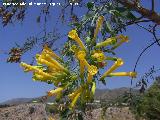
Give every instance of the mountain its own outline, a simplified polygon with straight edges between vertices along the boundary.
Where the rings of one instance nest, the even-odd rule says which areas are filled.
[[[129,92],[130,88],[122,87],[123,88],[111,89],[97,89],[95,93],[95,99],[97,100],[101,99],[102,100],[109,101],[117,98],[127,92]],[[22,98],[12,99],[2,103],[0,103],[0,105],[5,105],[3,104],[11,105],[15,105],[27,103],[31,103],[32,101],[43,102],[43,101],[48,102],[53,102],[55,98],[54,96],[52,97],[47,98],[44,96],[40,96],[42,97],[32,98]],[[138,91],[136,90],[132,90],[136,92]]]
[[[101,100],[99,99],[103,100],[108,101],[118,98],[120,96],[124,95],[125,93],[129,93],[130,89],[131,88],[121,87],[123,88],[109,89],[97,89],[95,93],[95,99],[97,100]],[[134,94],[135,93],[138,93],[138,90],[134,90],[136,89],[132,90]]]
[[[14,99],[8,100],[4,102],[0,103],[0,105],[5,105],[3,104],[12,105],[16,105],[20,104],[29,103],[31,102],[33,98],[16,98]]]

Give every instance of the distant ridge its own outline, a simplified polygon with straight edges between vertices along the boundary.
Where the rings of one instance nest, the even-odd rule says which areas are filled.
[[[101,99],[102,100],[109,101],[117,98],[127,92],[129,92],[130,88],[124,87],[120,88],[112,89],[97,89],[95,93],[95,99],[97,100]],[[32,103],[30,102],[35,101],[41,102],[43,101],[43,97],[45,96],[40,96],[42,97],[32,98],[19,98],[8,100],[4,102],[0,103],[0,105],[5,105],[3,104],[11,105],[15,105],[27,103]],[[54,95],[53,97],[48,98],[47,97],[46,102],[53,102],[55,98]],[[137,90],[135,90],[133,91],[137,92]]]
[[[98,99],[99,101],[99,99],[107,101],[113,100],[124,94],[129,92],[130,90],[130,88],[124,87],[120,88],[112,89],[97,89],[95,93],[95,99]],[[138,93],[138,90],[134,89],[131,91]]]
[[[12,105],[17,105],[26,103],[30,103],[31,102],[33,98],[13,98],[15,99],[8,100],[4,102],[0,103],[0,105],[5,105],[3,104]]]

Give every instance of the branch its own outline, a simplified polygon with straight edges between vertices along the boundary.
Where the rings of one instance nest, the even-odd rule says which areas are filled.
[[[156,43],[158,42],[156,41],[153,42],[145,48],[144,48],[140,54],[139,55],[136,61],[133,71],[135,72],[138,64],[140,60],[140,59],[145,52]],[[133,83],[133,78],[131,78],[131,87]],[[160,40],[159,38],[158,43]],[[131,90],[130,91],[131,93]]]
[[[154,11],[155,7],[155,2],[156,1],[152,0],[152,11]]]
[[[153,42],[145,48],[144,48],[138,57],[134,67],[134,70],[132,71],[136,71],[137,66],[140,59],[144,52],[146,52],[146,50],[147,50],[151,47],[156,43],[157,43],[157,41],[155,41]],[[159,43],[160,40],[158,40]]]
[[[140,19],[136,21],[132,21],[126,22],[126,24],[122,26],[117,27],[117,28],[114,30],[118,32],[122,29],[128,26],[135,24],[142,23],[151,22],[151,20],[146,19],[148,20],[141,20],[141,17]],[[143,18],[143,17],[142,16],[142,18]]]
[[[153,35],[158,45],[160,46],[160,44],[156,35],[156,29],[157,25],[156,24],[153,28]]]
[[[154,11],[144,8],[140,6],[137,6],[137,5],[133,3],[128,1],[129,0],[117,0],[119,3],[125,6],[134,10],[139,13],[146,18],[151,19],[149,20],[153,20],[151,21],[157,24],[160,25],[160,15],[159,15]]]
[[[153,30],[150,30],[138,24],[135,24],[144,29],[153,35],[156,42],[158,43],[156,44],[160,46],[159,40],[156,35],[156,29],[157,25],[156,23],[153,27]]]

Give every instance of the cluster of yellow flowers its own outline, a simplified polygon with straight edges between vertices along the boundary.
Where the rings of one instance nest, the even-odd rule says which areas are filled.
[[[63,64],[63,60],[57,55],[49,48],[45,46],[41,54],[36,54],[36,58],[38,65],[41,65],[41,67],[37,66],[32,66],[22,62],[21,65],[27,72],[32,71],[33,71],[34,77],[35,80],[39,80],[44,81],[50,80],[57,88],[48,92],[48,96],[50,96],[55,95],[60,96],[64,90],[68,88],[70,81],[81,79],[81,83],[73,90],[75,91],[71,91],[67,94],[69,99],[71,100],[70,104],[70,108],[74,107],[77,101],[80,96],[84,99],[88,99],[89,97],[94,95],[96,87],[96,83],[93,76],[97,75],[98,71],[101,67],[99,67],[97,63],[104,63],[103,67],[107,66],[106,60],[112,60],[116,62],[107,70],[100,76],[100,80],[104,80],[105,77],[120,76],[127,76],[135,78],[137,74],[136,72],[114,72],[116,69],[123,65],[123,60],[119,58],[113,57],[105,56],[104,52],[99,48],[104,47],[105,47],[109,45],[112,45],[112,50],[116,49],[118,47],[123,43],[128,41],[128,37],[123,35],[119,35],[115,37],[108,38],[102,42],[98,43],[95,45],[93,50],[89,51],[82,41],[79,37],[77,31],[74,29],[68,33],[68,37],[76,42],[76,44],[72,45],[71,49],[73,52],[79,64],[79,72],[76,76],[71,73]],[[96,27],[93,40],[95,40],[98,34],[98,32],[102,25],[104,20],[104,16],[100,16],[97,21]],[[90,59],[91,59],[97,62],[91,64]],[[67,83],[68,84],[63,84],[63,83]]]
[[[49,48],[46,46],[45,46],[41,54],[42,55],[38,54],[37,53],[36,58],[38,65],[36,66],[32,66],[28,64],[21,62],[21,64],[20,64],[24,69],[26,72],[33,71],[33,76],[34,80],[38,80],[42,81],[47,82],[47,80],[50,80],[56,87],[57,85],[58,88],[54,90],[52,90],[48,92],[48,96],[51,96],[56,94],[60,94],[62,90],[66,87],[64,86],[62,87],[58,87],[60,85],[70,73],[68,69],[66,68],[61,64],[57,61],[62,61],[62,59],[57,55]],[[74,79],[73,77],[71,78],[70,76],[70,79]]]

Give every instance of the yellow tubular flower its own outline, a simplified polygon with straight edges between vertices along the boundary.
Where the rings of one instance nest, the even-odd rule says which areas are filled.
[[[93,96],[95,93],[96,87],[96,83],[94,82],[92,82],[92,89],[91,89]]]
[[[54,85],[54,86],[58,87],[58,86],[61,81],[61,80],[58,79],[57,81],[57,79],[53,81]]]
[[[88,67],[88,70],[89,74],[93,75],[97,74],[98,70],[96,66],[92,65]]]
[[[119,38],[121,41],[111,48],[113,51],[115,49],[125,42],[128,42],[129,40],[128,36],[120,35],[116,38]]]
[[[112,72],[118,68],[118,67],[122,66],[124,62],[123,61],[123,60],[119,58],[120,59],[116,59],[118,60],[112,65],[110,69],[105,72],[100,79],[101,80],[105,78],[107,76]]]
[[[36,54],[36,59],[37,63],[42,64],[44,64],[46,65],[49,64],[48,62],[51,60],[45,57],[47,56],[43,55]],[[55,72],[61,72],[63,71],[58,68],[57,67],[57,66],[52,67],[54,66],[50,67],[49,66],[48,71],[52,73]],[[45,59],[46,64],[44,63],[44,61],[41,59]],[[41,62],[41,60],[42,60],[42,61]],[[43,63],[42,63],[42,62],[43,62]]]
[[[45,81],[51,78],[48,77],[45,77],[39,74],[36,74],[35,72],[33,79],[34,80],[40,80]]]
[[[100,62],[104,61],[106,57],[105,56],[103,52],[102,51],[100,52],[95,52],[92,56],[92,57],[97,59],[98,62]]]
[[[86,55],[85,51],[79,51],[77,54],[77,58],[80,60],[84,60],[86,56]]]
[[[83,93],[85,94],[82,96],[84,100],[85,101],[90,99],[90,94],[91,96],[90,92],[91,93],[89,89],[89,87],[88,87],[82,91],[85,91]]]
[[[59,59],[57,60],[61,60],[61,58],[55,53],[46,45],[45,45],[43,50],[42,53],[42,54],[46,54],[47,53],[54,58]]]
[[[88,83],[91,83],[93,78],[93,74],[94,76],[98,71],[97,67],[93,65],[92,65],[88,67],[88,73],[89,71],[88,76],[88,80],[87,78]]]
[[[84,61],[80,61],[80,75],[82,75],[83,76],[85,68],[85,66],[83,62]]]
[[[90,66],[86,59],[84,59],[83,62],[84,65],[88,67]]]
[[[99,29],[101,28],[104,20],[104,17],[102,16],[100,16],[97,21],[96,26],[95,33],[94,31],[94,36],[93,40],[95,40],[98,34]]]
[[[118,40],[114,37],[110,37],[112,38],[108,38],[104,41],[96,44],[98,45],[94,46],[97,48],[104,47],[106,46],[115,44],[117,41]]]
[[[83,43],[80,38],[79,38],[76,30],[72,30],[68,33],[68,37],[76,41],[81,48],[82,49],[86,51],[86,49]]]
[[[80,86],[77,90],[67,96],[72,100],[74,99],[74,98],[77,94],[82,92],[82,86]]]
[[[33,71],[33,66],[27,64],[23,62],[21,62],[20,65],[21,66],[26,70],[27,69],[31,71]]]
[[[128,42],[129,40],[128,36],[120,35],[116,37],[118,38],[116,39],[119,39],[123,41],[124,42]]]
[[[40,59],[40,58],[36,61],[42,64],[44,64],[48,66],[49,67],[54,68],[58,70],[61,70],[58,66],[52,63],[47,61],[48,60],[42,59]]]
[[[24,71],[25,72],[29,72],[33,70],[30,68],[26,68],[25,66]]]
[[[22,67],[30,69],[36,73],[41,75],[45,77],[52,78],[53,78],[53,76],[47,73],[43,72],[44,71],[34,66],[29,65],[25,63],[21,62],[21,64],[20,64]]]
[[[80,62],[80,68],[84,68],[85,66],[89,67],[90,66],[85,58],[86,54],[85,51],[79,51],[76,55],[77,58]]]
[[[117,61],[118,58],[114,57],[110,57],[109,56],[105,57],[105,60],[108,60]]]
[[[37,68],[34,69],[35,73],[42,75],[44,77],[46,77],[52,79],[53,77],[53,76],[49,74],[44,72],[41,70]]]
[[[40,63],[45,64],[49,66],[57,69],[58,70],[62,70],[66,72],[67,72],[69,71],[65,68],[59,63],[55,60],[51,58],[48,54],[45,55],[46,59],[47,60],[39,58],[37,61]]]
[[[48,68],[48,72],[50,73],[61,72],[63,71],[57,70],[58,69],[51,67],[53,68],[49,67]]]
[[[94,75],[92,75],[89,73],[88,72],[87,82],[90,83],[92,82],[93,76]]]
[[[107,76],[128,76],[134,78],[136,78],[137,74],[136,72],[119,72],[115,73],[111,73]]]
[[[71,103],[70,107],[73,108],[75,105],[81,93],[78,93],[74,98]]]
[[[45,55],[46,57],[49,61],[50,62],[54,64],[60,68],[61,69],[65,71],[67,71],[60,63],[53,59],[47,54]]]
[[[76,45],[72,45],[70,49],[72,52],[76,53],[80,50],[79,49]]]
[[[52,96],[57,94],[63,90],[65,89],[62,87],[60,87],[54,90],[52,90],[48,92],[47,93],[48,96]]]
[[[62,92],[58,92],[56,96],[56,99],[59,100],[62,98]]]

